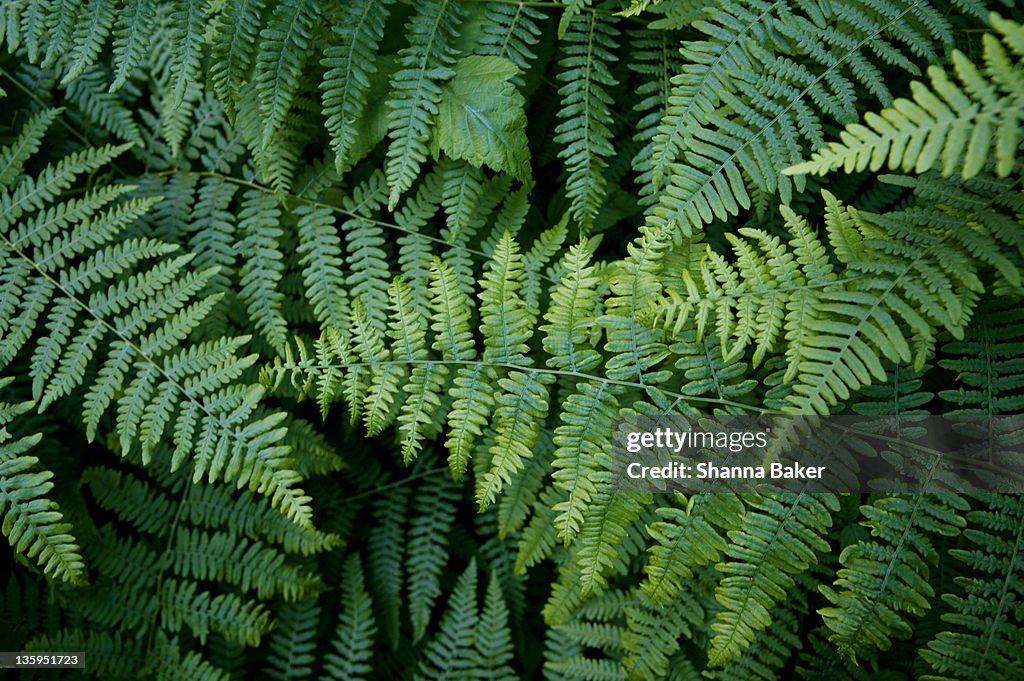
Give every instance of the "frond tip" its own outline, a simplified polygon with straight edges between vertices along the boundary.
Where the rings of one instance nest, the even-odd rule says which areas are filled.
[[[869,113],[864,116],[864,124],[851,124],[840,135],[840,140],[816,152],[809,161],[792,166],[784,171],[787,175],[824,174],[841,166],[845,172],[868,170],[876,171],[883,167],[921,173],[938,166],[946,177],[958,171],[965,180],[976,176],[994,157],[996,175],[1007,176],[1015,166],[1024,132],[1024,26],[992,14],[991,23],[1000,37],[987,33],[982,37],[984,65],[979,69],[963,52],[956,50],[952,53],[953,77],[938,65],[928,68],[929,86],[921,82],[911,83],[911,99],[899,99],[878,114]]]

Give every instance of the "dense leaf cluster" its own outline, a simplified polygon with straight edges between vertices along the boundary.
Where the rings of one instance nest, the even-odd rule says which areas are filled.
[[[0,650],[85,651],[88,676],[103,679],[691,679],[1024,679],[1024,498],[1007,494],[625,493],[616,487],[610,450],[618,417],[643,415],[1003,415],[1024,412],[1024,199],[1020,155],[1024,124],[1024,27],[974,0],[572,0],[558,3],[503,0],[281,0],[0,0],[0,498],[5,568],[0,578]]]

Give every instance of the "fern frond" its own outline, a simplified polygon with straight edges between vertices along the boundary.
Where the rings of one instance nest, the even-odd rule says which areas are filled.
[[[143,652],[139,643],[131,637],[124,636],[119,632],[108,632],[85,627],[73,627],[59,630],[33,638],[26,647],[26,651],[41,652],[52,650],[80,651],[91,660],[96,674],[115,681],[128,681],[137,677],[143,664]],[[194,679],[203,678],[212,681],[227,681],[226,677],[197,676],[189,676]],[[193,667],[188,670],[193,673],[197,670]],[[161,650],[160,654],[167,654]],[[162,632],[158,635],[163,638]]]
[[[480,282],[480,307],[481,327],[484,337],[483,361],[508,365],[526,365],[530,363],[527,342],[532,338],[535,316],[519,295],[523,282],[524,269],[518,247],[507,230],[502,236]]]
[[[30,158],[39,150],[44,134],[61,113],[60,109],[49,108],[41,111],[36,114],[24,125],[16,139],[10,144],[0,149],[0,189],[5,189],[9,186],[22,174],[26,161]]]
[[[230,681],[230,675],[216,668],[195,651],[191,651],[183,654],[176,638],[170,640],[162,631],[156,635],[152,649],[152,657],[145,662],[156,671],[155,677],[161,681]]]
[[[319,18],[320,4],[314,0],[284,0],[275,7],[267,26],[260,33],[260,48],[256,58],[254,81],[259,98],[262,123],[262,146],[267,147],[278,132],[298,90],[301,73],[308,52],[314,26]]]
[[[549,367],[581,373],[588,372],[600,364],[602,357],[590,342],[591,332],[591,319],[598,305],[600,279],[596,274],[596,268],[590,264],[593,244],[580,244],[570,247],[559,266],[566,272],[550,290],[551,302],[544,316],[547,323],[539,328],[544,333],[543,346],[549,357],[547,363]]]
[[[258,541],[248,541],[231,533],[221,532],[210,533],[196,530],[179,529],[164,556],[175,573],[184,578],[236,585],[243,591],[254,590],[261,599],[281,593],[288,601],[294,601],[322,587],[318,579],[285,563],[285,554]]]
[[[211,83],[221,102],[227,106],[229,112],[233,112],[238,108],[234,105],[239,99],[243,83],[246,81],[253,64],[258,43],[256,39],[259,31],[264,4],[264,0],[241,0],[237,2],[226,3],[223,12],[216,16],[215,22],[217,33],[211,48],[212,60],[209,74]]]
[[[298,477],[287,458],[288,448],[276,444],[285,431],[275,427],[284,414],[268,416],[255,410],[263,389],[237,380],[256,357],[239,357],[234,353],[249,339],[224,339],[183,349],[179,346],[209,312],[216,299],[197,299],[214,271],[184,272],[191,255],[170,255],[173,249],[152,239],[123,238],[123,231],[154,204],[154,199],[116,200],[132,187],[92,189],[80,199],[56,200],[77,174],[95,171],[118,153],[119,148],[107,147],[71,155],[45,169],[36,177],[26,177],[0,196],[0,257],[16,276],[12,282],[13,304],[6,306],[0,326],[6,330],[4,363],[10,361],[39,326],[40,336],[32,349],[29,373],[33,380],[33,394],[43,408],[85,383],[85,420],[90,437],[116,398],[118,437],[124,457],[141,448],[144,463],[169,429],[176,447],[171,462],[175,469],[192,460],[194,480],[225,478],[264,492],[300,524],[306,524],[308,498],[295,488]]]
[[[1021,65],[1021,39],[1024,29],[1021,25],[992,13],[990,20],[998,35],[986,34],[982,37],[984,66],[980,69],[962,52],[955,50],[951,57],[955,78],[936,65],[928,68],[930,87],[921,81],[911,84],[911,99],[898,99],[879,113],[866,113],[863,124],[850,125],[840,135],[840,140],[816,152],[809,161],[788,168],[785,172],[794,175],[809,173],[823,174],[840,166],[847,172],[869,169],[875,171],[883,167],[918,173],[940,166],[943,175],[948,176],[958,171],[965,180],[974,177],[993,159],[997,176],[1008,176],[1016,163],[1022,138],[1021,127],[1024,122],[1024,69]]]
[[[387,252],[381,248],[387,244],[381,227],[371,217],[387,195],[383,175],[376,173],[365,182],[358,185],[344,203],[345,209],[353,216],[342,225],[346,240],[346,258],[350,271],[345,281],[352,299],[358,298],[362,303],[372,324],[382,332],[385,325],[387,302],[387,289],[391,279]]]
[[[590,232],[605,200],[607,189],[604,174],[608,158],[616,153],[612,143],[612,118],[609,109],[612,100],[607,90],[618,84],[608,67],[616,59],[615,52],[617,48],[615,22],[606,15],[596,12],[575,15],[567,8],[559,32],[564,33],[563,46],[564,55],[560,61],[561,70],[557,79],[564,84],[559,91],[563,103],[558,116],[563,119],[556,128],[554,141],[563,147],[559,153],[568,174],[567,194],[572,204],[572,213],[583,234]]]
[[[939,674],[921,677],[931,681],[959,678],[981,678],[991,673],[1010,678],[1024,674],[1024,657],[1017,642],[1021,639],[1024,611],[1021,605],[1022,591],[1021,571],[1024,565],[1024,505],[1019,497],[992,494],[979,497],[984,509],[968,512],[965,533],[971,548],[951,549],[951,554],[970,568],[971,573],[955,578],[960,591],[941,596],[951,610],[941,616],[950,629],[940,632],[919,654]]]
[[[378,629],[373,614],[373,602],[365,587],[361,562],[358,554],[351,554],[345,563],[342,575],[343,594],[342,607],[332,643],[333,651],[326,656],[324,670],[332,679],[339,681],[357,680],[364,678],[372,670],[369,663],[372,657],[372,645]]]
[[[673,659],[681,647],[681,639],[692,637],[696,626],[703,622],[705,614],[701,606],[692,595],[673,601],[660,608],[655,608],[640,595],[637,603],[625,609],[627,630],[621,636],[621,644],[625,652],[622,665],[628,679],[647,681],[665,678],[672,667]],[[615,641],[602,646],[606,649],[619,642]]]
[[[301,256],[300,263],[303,267],[303,279],[308,300],[313,306],[317,319],[323,324],[341,329],[348,314],[347,288],[343,274],[343,260],[342,243],[336,225],[334,213],[326,207],[307,207],[303,206],[294,211],[299,218],[297,225],[299,244],[296,250]]]
[[[202,642],[212,632],[220,633],[230,640],[251,645],[258,645],[261,637],[271,629],[268,612],[260,605],[233,594],[212,595],[210,591],[200,591],[196,583],[171,579],[163,584],[160,593],[160,618],[163,626],[173,629],[187,628]]]
[[[31,402],[14,405],[0,402],[0,511],[3,533],[15,551],[35,561],[49,578],[75,583],[83,583],[85,576],[85,565],[75,538],[70,533],[73,526],[66,522],[58,504],[46,496],[53,488],[52,473],[39,468],[39,458],[25,454],[41,440],[41,434],[16,438],[10,434],[5,426],[15,416],[29,410],[33,406]],[[13,379],[0,379],[0,389],[9,385]]]
[[[421,4],[406,28],[410,44],[399,53],[399,71],[391,78],[392,93],[388,101],[388,130],[391,141],[387,154],[386,171],[389,194],[388,205],[391,210],[396,206],[401,196],[412,185],[421,164],[426,160],[429,149],[427,145],[442,96],[442,84],[454,75],[455,52],[453,43],[463,11],[459,4],[451,0]]]
[[[473,645],[475,640],[474,634],[478,624],[479,617],[477,601],[477,569],[475,561],[471,561],[470,565],[458,580],[452,593],[448,608],[441,620],[440,627],[436,635],[428,644],[424,651],[417,674],[414,678],[418,681],[437,680],[449,681],[473,673],[475,658]]]
[[[513,649],[508,619],[509,615],[496,573],[492,572],[488,581],[483,609],[473,635],[475,651],[475,667],[473,671],[474,678],[485,679],[492,681],[514,681],[517,677],[510,664],[513,657]]]
[[[186,106],[196,83],[200,82],[199,74],[203,48],[204,11],[205,7],[203,0],[176,0],[171,25],[171,41],[176,47],[170,54],[167,72],[169,77],[168,90],[164,95],[163,114],[165,121],[165,135],[171,147],[172,153],[176,156],[184,135],[184,129],[172,123],[176,114],[181,114],[191,110]]]
[[[278,287],[284,271],[279,244],[282,234],[278,222],[281,214],[276,205],[276,200],[273,195],[256,190],[250,190],[243,195],[243,202],[238,216],[239,250],[249,256],[240,268],[240,297],[245,303],[257,329],[263,333],[272,347],[280,351],[285,345],[288,334],[287,324],[282,313],[284,297]]]
[[[788,590],[795,585],[793,576],[801,573],[817,560],[816,553],[827,551],[829,547],[823,536],[831,526],[833,513],[839,511],[839,502],[834,494],[801,494],[764,496],[750,504],[752,508],[743,516],[742,525],[729,535],[731,541],[724,553],[734,560],[717,566],[725,577],[716,589],[716,598],[724,609],[715,616],[710,628],[714,633],[709,654],[709,663],[718,666],[734,659],[753,642],[757,633],[769,626],[772,606],[786,599]]]
[[[525,465],[525,461],[533,456],[533,448],[548,410],[548,386],[555,381],[551,375],[534,372],[513,371],[498,381],[498,385],[504,392],[497,397],[494,418],[496,422],[494,443],[489,449],[489,468],[480,478],[477,486],[476,497],[481,511],[494,502],[500,492]]]
[[[654,139],[652,182],[660,190],[658,202],[646,219],[651,228],[672,230],[678,240],[688,237],[713,220],[725,220],[752,206],[751,197],[763,192],[789,203],[794,191],[803,189],[802,177],[794,182],[780,172],[800,160],[806,148],[824,144],[823,129],[829,122],[853,123],[859,99],[870,95],[887,104],[892,100],[882,69],[919,73],[908,52],[929,62],[952,41],[948,20],[928,2],[853,0],[840,6],[820,7],[778,0],[751,3],[727,2],[694,26],[708,38],[689,42],[681,49],[686,65],[673,77],[667,112]],[[779,26],[780,42],[758,28],[766,22]]]
[[[441,592],[440,581],[442,571],[447,562],[448,534],[455,515],[454,499],[459,486],[441,476],[436,476],[424,484],[424,488],[412,503],[412,514],[409,524],[406,567],[407,573],[408,601],[414,641],[420,640],[426,632],[432,609]]]
[[[956,372],[956,386],[939,392],[941,398],[957,408],[954,413],[968,415],[975,414],[989,416],[1020,413],[1024,406],[1024,396],[1020,387],[1024,384],[1024,364],[1019,351],[1019,340],[1024,329],[1024,317],[1019,308],[1000,309],[990,305],[981,309],[962,341],[951,341],[942,346],[948,357],[939,361],[943,368]]]
[[[512,78],[517,85],[522,85],[522,74],[528,71],[536,55],[532,49],[540,40],[541,30],[540,23],[546,19],[544,13],[525,2],[514,2],[510,3],[487,3],[484,12],[485,20],[479,40],[478,53],[485,55],[492,55],[502,57],[512,62],[521,72]]]
[[[678,598],[694,575],[694,569],[716,563],[728,545],[723,535],[738,529],[746,512],[746,507],[736,494],[708,494],[678,499],[683,508],[672,506],[656,509],[660,520],[648,524],[647,531],[654,541],[648,548],[649,557],[645,570],[647,576],[641,586],[653,605],[662,607]]]
[[[316,659],[314,653],[316,649],[315,639],[319,622],[320,608],[315,597],[308,597],[301,600],[282,604],[277,610],[276,626],[270,636],[267,676],[280,681],[298,681],[311,676]]]
[[[71,83],[85,72],[95,61],[113,27],[116,9],[114,0],[91,0],[81,11],[78,17],[73,38],[73,46],[67,57],[68,65],[61,81],[64,86]]]
[[[605,328],[607,338],[605,349],[611,356],[604,365],[607,378],[615,380],[637,380],[645,384],[655,384],[666,381],[671,374],[668,370],[652,371],[669,355],[660,330],[639,322],[639,311],[660,295],[663,285],[658,275],[664,265],[663,256],[669,245],[665,232],[653,233],[645,230],[640,239],[628,245],[629,257],[619,265],[619,269],[611,278],[611,294],[605,302],[605,314],[598,318],[597,323]]]
[[[115,22],[113,48],[114,76],[110,86],[110,92],[115,92],[121,89],[140,65],[145,57],[153,29],[152,18],[156,12],[156,0],[128,0],[118,13]]]
[[[372,597],[376,607],[376,615],[380,622],[380,631],[392,650],[397,650],[399,644],[400,608],[402,601],[402,567],[407,537],[405,523],[409,505],[408,488],[399,487],[382,499],[372,508],[375,530],[368,539]]]
[[[829,638],[843,650],[854,655],[873,648],[885,650],[890,647],[893,638],[907,637],[913,632],[906,615],[921,616],[930,605],[935,591],[928,581],[930,564],[934,563],[936,554],[930,534],[953,537],[959,534],[966,523],[962,513],[970,507],[963,498],[953,493],[883,496],[861,510],[865,524],[877,539],[848,545],[840,555],[840,562],[844,567],[837,571],[836,589],[825,586],[818,587],[833,605],[819,611],[832,633]]]
[[[138,126],[132,115],[131,110],[120,100],[119,96],[106,91],[106,72],[96,68],[89,68],[70,82],[66,90],[67,98],[91,120],[97,125],[118,137],[131,143],[137,147],[143,146],[143,140]]]
[[[377,69],[375,57],[380,47],[390,10],[391,0],[364,0],[347,4],[344,10],[344,22],[332,28],[340,41],[325,50],[321,65],[328,69],[319,88],[323,91],[323,113],[331,140],[337,173],[341,173],[350,165],[350,152],[360,131],[354,126],[365,110],[370,93],[370,77]]]

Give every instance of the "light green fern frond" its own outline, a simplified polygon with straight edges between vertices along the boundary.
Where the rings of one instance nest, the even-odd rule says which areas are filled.
[[[1008,175],[1017,163],[1024,122],[1024,69],[1021,65],[1023,26],[992,13],[990,22],[998,35],[986,34],[982,37],[984,65],[980,68],[966,55],[958,50],[953,52],[952,61],[955,78],[938,66],[928,68],[930,87],[922,82],[911,83],[911,99],[898,99],[879,113],[866,113],[863,124],[850,125],[840,135],[840,140],[816,152],[809,161],[788,168],[785,172],[792,175],[811,173],[823,174],[840,166],[847,172],[868,168],[874,172],[885,166],[891,169],[920,173],[939,166],[946,177],[957,171],[965,180],[976,176],[993,159],[996,174],[1001,177]]]

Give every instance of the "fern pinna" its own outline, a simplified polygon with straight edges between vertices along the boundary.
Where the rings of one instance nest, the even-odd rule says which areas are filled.
[[[0,651],[84,651],[84,676],[103,679],[553,679],[1024,678],[1021,494],[940,488],[912,494],[804,489],[694,492],[624,490],[615,476],[617,424],[632,418],[902,416],[913,438],[927,414],[982,420],[1005,442],[1020,443],[1024,206],[1020,185],[1024,34],[1016,8],[967,0],[764,0],[352,1],[29,0],[0,2],[0,310],[0,527],[9,544],[0,576]]]

